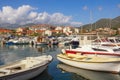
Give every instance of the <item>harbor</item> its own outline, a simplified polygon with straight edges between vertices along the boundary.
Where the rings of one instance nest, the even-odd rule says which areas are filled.
[[[109,4],[107,0],[92,0],[94,1],[86,0],[76,0],[78,1],[72,0],[43,0],[19,0],[12,1],[10,0],[5,0],[0,2],[0,80],[120,80],[120,0],[109,0]]]
[[[114,76],[110,79],[115,78],[115,80],[119,80],[120,72],[120,45],[119,47],[120,41],[120,37],[114,36],[99,35],[97,34],[83,33],[85,34],[73,35],[57,37],[50,36],[52,37],[46,36],[15,36],[9,35],[6,37],[1,37],[0,51],[0,66],[1,64],[0,71],[1,75],[0,79],[19,80],[19,77],[24,80],[28,79],[32,80],[43,79],[47,77],[42,78],[44,77],[41,76],[48,76],[49,78],[44,80],[47,80],[57,80],[72,80],[72,78],[74,73],[75,75],[74,79],[83,80],[91,79],[91,77],[86,72],[91,72],[93,75],[98,76],[98,80],[100,79],[101,74],[109,75],[113,75]],[[83,74],[77,75],[80,73],[75,70],[74,72],[74,69],[82,69],[79,71],[83,70]],[[63,69],[64,66],[73,67],[72,71],[68,69]],[[109,80],[108,76],[107,78],[103,78],[103,80]],[[51,56],[51,60],[49,62],[49,58],[47,56]],[[89,77],[84,76],[85,74]],[[14,76],[14,75],[19,75],[15,77]],[[46,56],[46,58],[44,57],[41,56]],[[41,66],[45,65],[45,67]],[[32,73],[28,73],[32,71]],[[23,75],[22,77],[21,75],[22,73]],[[27,75],[27,77],[23,76]],[[41,57],[40,59],[38,58]],[[95,74],[97,73],[98,75]],[[85,69],[85,73],[84,72]]]
[[[47,55],[51,55],[53,56],[53,60],[49,65],[47,69],[41,74],[30,80],[40,80],[38,79],[43,80],[75,80],[73,79],[80,80],[86,80],[90,79],[95,80],[101,80],[101,76],[102,78],[102,80],[118,80],[120,79],[120,75],[119,74],[115,74],[103,72],[99,72],[87,70],[81,69],[67,65],[60,62],[57,58],[57,54],[61,53],[61,49],[70,47],[68,46],[59,46],[55,45],[50,47],[51,46],[40,46],[36,47],[29,45],[9,45],[11,46],[5,45],[6,46],[1,46],[0,49],[1,53],[0,51],[0,64],[2,65],[10,63],[20,59],[22,59],[26,57],[33,56]],[[96,76],[97,77],[92,77],[92,76]],[[65,68],[66,66],[67,68],[67,69]],[[103,75],[105,76],[102,76]]]

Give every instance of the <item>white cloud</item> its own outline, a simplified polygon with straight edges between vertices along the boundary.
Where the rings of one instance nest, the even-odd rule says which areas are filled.
[[[71,25],[79,27],[83,25],[82,24],[81,22],[71,22]]]
[[[98,7],[98,10],[101,11],[102,11],[102,7]]]
[[[88,6],[84,6],[83,9],[84,10],[88,10]]]
[[[36,9],[32,7],[29,5],[23,5],[17,8],[18,9],[13,8],[10,6],[5,6],[1,9],[3,10],[0,10],[0,24],[3,23],[18,24],[34,23],[41,23],[52,24],[56,24],[61,25],[68,24],[75,25],[75,26],[82,23],[77,22],[73,22],[72,21],[71,22],[72,18],[71,16],[65,16],[64,14],[60,13],[56,13],[50,14],[46,12],[42,12],[42,13],[35,12]]]
[[[120,4],[118,4],[118,8],[120,8]]]

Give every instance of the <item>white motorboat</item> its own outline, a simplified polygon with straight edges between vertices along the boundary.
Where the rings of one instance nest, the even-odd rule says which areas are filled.
[[[66,54],[68,55],[64,54],[58,54],[57,57],[58,60],[66,64],[76,67],[90,70],[98,71],[102,71],[115,73],[119,73],[120,71],[120,58],[110,58],[104,57],[90,56],[81,55],[75,54]]]
[[[27,38],[17,38],[13,39],[9,39],[8,42],[7,40],[5,44],[8,45],[25,45],[29,44],[29,39]]]
[[[64,49],[62,51],[63,53],[67,53],[67,54],[71,53],[72,54],[81,53],[83,55],[87,55],[92,56],[96,55],[102,57],[100,56],[105,57],[118,57],[119,59],[120,55],[120,46],[119,46],[115,43],[118,43],[118,40],[113,42],[111,42],[112,40],[111,41],[106,38],[101,38],[98,36],[97,35],[97,39],[94,39],[95,36],[83,36],[78,40],[80,40],[80,44],[79,47],[75,48],[72,48],[72,46],[68,47],[70,48]],[[91,39],[90,40],[92,41],[89,41],[89,39],[90,37]],[[111,46],[111,44],[113,45],[115,46]],[[82,38],[83,37],[85,38]]]
[[[70,48],[71,49],[65,49],[61,50],[64,52],[62,53],[68,53],[66,54],[70,53],[73,54],[80,53],[84,55],[96,55],[104,57],[120,57],[120,47],[116,47],[118,46],[114,47],[103,46],[95,45],[85,45],[74,49]]]
[[[0,67],[0,80],[27,80],[32,78],[38,75],[44,71],[47,67],[48,65],[52,60],[52,56],[48,55],[42,55],[44,56],[32,57],[26,57],[25,59],[17,61],[13,63],[8,64],[1,66]]]

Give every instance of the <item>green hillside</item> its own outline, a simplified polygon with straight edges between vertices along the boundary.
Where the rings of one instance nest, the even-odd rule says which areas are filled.
[[[93,30],[98,28],[102,28],[106,27],[114,29],[120,28],[120,16],[117,17],[112,19],[101,19],[96,22],[92,24],[83,25],[83,29],[93,29]]]

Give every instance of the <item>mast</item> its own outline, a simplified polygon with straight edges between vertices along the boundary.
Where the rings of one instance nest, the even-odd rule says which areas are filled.
[[[90,32],[92,32],[92,19],[93,21],[92,16],[92,11],[90,9]],[[92,44],[92,34],[90,37],[90,44]]]

